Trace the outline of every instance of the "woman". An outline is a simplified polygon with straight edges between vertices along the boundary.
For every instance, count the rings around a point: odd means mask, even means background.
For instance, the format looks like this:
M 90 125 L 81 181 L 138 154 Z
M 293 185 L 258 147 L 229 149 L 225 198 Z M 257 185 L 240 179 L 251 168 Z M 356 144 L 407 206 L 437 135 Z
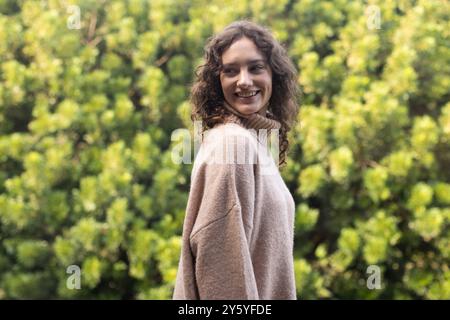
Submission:
M 206 134 L 194 163 L 191 178 L 191 186 L 183 229 L 182 249 L 173 299 L 297 299 L 293 266 L 293 238 L 295 203 L 261 137 L 267 136 L 267 131 L 279 133 L 278 138 L 280 165 L 284 165 L 288 146 L 287 133 L 292 127 L 298 112 L 298 91 L 296 70 L 283 48 L 265 28 L 249 21 L 238 21 L 229 25 L 220 33 L 210 38 L 205 48 L 205 64 L 201 66 L 191 93 L 193 108 L 191 120 L 201 118 Z

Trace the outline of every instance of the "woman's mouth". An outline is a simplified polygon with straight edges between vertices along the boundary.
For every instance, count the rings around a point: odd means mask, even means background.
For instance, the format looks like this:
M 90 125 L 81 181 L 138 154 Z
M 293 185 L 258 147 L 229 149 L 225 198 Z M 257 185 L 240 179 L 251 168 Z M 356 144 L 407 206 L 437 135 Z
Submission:
M 235 93 L 235 95 L 239 101 L 243 102 L 244 103 L 250 103 L 254 101 L 260 92 L 260 90 L 254 90 L 256 91 L 243 92 Z

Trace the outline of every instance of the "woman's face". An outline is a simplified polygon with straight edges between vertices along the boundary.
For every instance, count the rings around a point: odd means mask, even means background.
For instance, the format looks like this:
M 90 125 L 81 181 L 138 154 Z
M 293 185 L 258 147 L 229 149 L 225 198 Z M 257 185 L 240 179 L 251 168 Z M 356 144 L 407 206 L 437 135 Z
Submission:
M 267 109 L 267 105 L 272 93 L 272 72 L 264 57 L 253 42 L 253 41 L 245 37 L 243 37 L 232 44 L 222 55 L 222 63 L 223 67 L 220 73 L 220 79 L 223 93 L 226 101 L 234 108 L 241 113 L 246 114 L 258 113 L 264 116 Z M 249 97 L 242 97 L 242 95 L 252 95 Z

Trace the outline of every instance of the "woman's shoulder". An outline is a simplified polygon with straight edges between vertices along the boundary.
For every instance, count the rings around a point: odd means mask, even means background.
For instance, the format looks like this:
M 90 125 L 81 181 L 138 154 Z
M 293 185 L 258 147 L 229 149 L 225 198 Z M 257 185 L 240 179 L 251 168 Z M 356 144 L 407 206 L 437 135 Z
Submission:
M 254 135 L 247 129 L 239 124 L 231 122 L 219 124 L 205 132 L 204 143 L 213 145 L 219 143 L 223 144 L 226 140 L 230 141 L 234 140 L 239 143 L 246 143 L 253 144 L 257 147 L 257 141 Z M 230 139 L 232 138 L 241 138 L 239 139 Z
M 202 150 L 209 153 L 222 151 L 227 152 L 235 152 L 236 156 L 245 154 L 255 156 L 258 151 L 258 142 L 254 135 L 250 131 L 238 124 L 234 123 L 226 123 L 217 125 L 213 128 L 206 131 L 200 148 Z

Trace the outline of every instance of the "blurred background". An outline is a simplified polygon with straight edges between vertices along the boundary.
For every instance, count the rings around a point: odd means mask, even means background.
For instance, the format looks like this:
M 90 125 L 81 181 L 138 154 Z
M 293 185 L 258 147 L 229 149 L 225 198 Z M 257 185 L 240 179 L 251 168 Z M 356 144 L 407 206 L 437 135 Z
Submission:
M 205 40 L 235 20 L 246 18 L 267 26 L 286 49 L 299 71 L 298 81 L 303 93 L 298 123 L 291 132 L 288 165 L 280 171 L 296 201 L 295 266 L 298 299 L 450 299 L 450 100 L 450 2 L 443 0 L 392 1 L 308 0 L 66 0 L 0 0 L 0 299 L 171 299 L 176 275 L 192 165 L 173 161 L 171 155 L 178 141 L 171 136 L 178 127 L 193 131 L 188 97 L 196 66 L 201 64 Z

